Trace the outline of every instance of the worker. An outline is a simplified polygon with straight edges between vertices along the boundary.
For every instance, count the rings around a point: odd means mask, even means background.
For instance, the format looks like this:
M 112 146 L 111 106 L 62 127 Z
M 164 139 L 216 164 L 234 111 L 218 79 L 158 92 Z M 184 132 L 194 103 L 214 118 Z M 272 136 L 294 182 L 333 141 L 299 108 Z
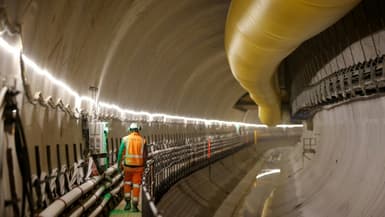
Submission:
M 123 138 L 119 149 L 117 161 L 119 170 L 124 167 L 124 197 L 126 201 L 125 210 L 130 210 L 130 208 L 132 212 L 138 212 L 138 204 L 140 193 L 140 185 L 142 180 L 142 176 L 147 156 L 147 152 L 145 139 L 141 136 L 139 132 L 140 128 L 139 128 L 137 123 L 132 123 L 128 129 L 130 134 Z M 124 166 L 121 164 L 122 156 L 123 155 Z M 132 207 L 131 204 L 131 197 L 132 199 Z M 132 195 L 130 194 L 132 189 Z

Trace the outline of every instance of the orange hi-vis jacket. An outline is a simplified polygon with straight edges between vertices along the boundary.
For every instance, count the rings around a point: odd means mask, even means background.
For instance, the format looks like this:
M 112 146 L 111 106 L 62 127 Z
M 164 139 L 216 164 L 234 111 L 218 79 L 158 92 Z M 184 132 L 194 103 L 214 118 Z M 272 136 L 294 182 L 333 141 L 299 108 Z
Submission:
M 132 133 L 123 139 L 127 140 L 125 142 L 126 146 L 125 149 L 124 164 L 128 166 L 144 166 L 144 153 L 145 141 L 142 136 L 141 137 L 139 133 L 136 132 Z

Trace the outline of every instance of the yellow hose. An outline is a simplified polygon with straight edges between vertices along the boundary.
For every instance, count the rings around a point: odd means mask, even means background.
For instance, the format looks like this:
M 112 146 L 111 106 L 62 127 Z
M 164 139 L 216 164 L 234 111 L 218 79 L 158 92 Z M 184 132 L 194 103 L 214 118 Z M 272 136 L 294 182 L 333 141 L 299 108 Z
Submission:
M 251 97 L 259 107 L 259 117 L 261 122 L 270 126 L 278 124 L 281 120 L 281 105 L 280 92 L 275 72 L 280 62 L 294 50 L 304 41 L 312 37 L 325 29 L 334 23 L 359 3 L 359 0 L 233 0 L 230 7 L 227 18 L 225 34 L 225 46 L 230 66 L 234 76 L 239 82 L 243 88 L 249 92 Z

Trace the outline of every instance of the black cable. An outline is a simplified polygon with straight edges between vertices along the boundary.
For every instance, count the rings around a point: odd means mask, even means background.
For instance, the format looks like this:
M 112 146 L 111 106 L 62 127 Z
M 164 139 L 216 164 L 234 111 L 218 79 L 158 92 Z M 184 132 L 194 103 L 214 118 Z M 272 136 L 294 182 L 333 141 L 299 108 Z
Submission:
M 11 205 L 12 203 L 14 217 L 20 217 L 20 211 L 18 207 L 18 201 L 15 184 L 14 169 L 12 157 L 12 150 L 11 148 L 7 148 L 7 154 L 6 152 L 7 157 L 7 161 L 9 177 L 9 181 L 11 193 Z M 6 202 L 7 204 L 7 201 Z
M 14 128 L 15 150 L 17 154 L 17 158 L 22 179 L 22 208 L 21 216 L 24 217 L 26 212 L 26 202 L 27 200 L 30 211 L 30 216 L 33 217 L 34 213 L 33 201 L 32 194 L 32 189 L 31 170 L 29 164 L 29 156 L 27 148 L 27 144 L 20 116 L 18 106 L 17 108 L 16 96 L 20 93 L 15 90 L 8 90 L 5 97 L 4 120 L 4 125 L 6 133 L 12 133 Z
M 26 200 L 27 200 L 29 208 L 30 208 L 30 216 L 33 217 L 34 209 L 33 205 L 32 192 L 31 170 L 29 164 L 29 156 L 24 132 L 19 114 L 18 109 L 16 113 L 15 132 L 15 142 L 16 150 L 18 154 L 18 161 L 22 176 L 23 186 L 23 194 L 22 199 L 23 197 L 22 206 L 22 216 L 25 216 L 25 212 L 26 208 L 25 205 Z

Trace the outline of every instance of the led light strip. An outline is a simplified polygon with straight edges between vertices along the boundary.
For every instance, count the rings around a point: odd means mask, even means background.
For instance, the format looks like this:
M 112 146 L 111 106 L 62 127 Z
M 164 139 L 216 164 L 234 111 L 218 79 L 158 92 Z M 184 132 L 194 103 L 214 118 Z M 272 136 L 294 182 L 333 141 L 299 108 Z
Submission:
M 303 126 L 303 124 L 278 124 L 280 125 L 276 125 L 276 127 L 281 128 L 302 128 Z
M 265 176 L 274 174 L 279 173 L 282 171 L 279 169 L 269 169 L 268 171 L 261 173 L 256 176 L 256 179 L 259 179 Z
M 151 113 L 143 111 L 135 111 L 127 109 L 124 109 L 115 104 L 111 104 L 104 102 L 99 102 L 98 105 L 103 108 L 114 110 L 118 112 L 123 116 L 126 114 L 136 116 L 146 116 L 150 121 L 156 118 L 163 118 L 163 120 L 171 120 L 189 122 L 199 123 L 203 123 L 207 125 L 217 124 L 221 125 L 236 126 L 252 127 L 257 128 L 267 128 L 267 126 L 263 124 L 255 124 L 239 122 L 226 121 L 205 119 L 201 118 L 179 116 L 159 113 Z M 24 63 L 28 66 L 32 68 L 34 72 L 45 77 L 57 86 L 67 91 L 71 95 L 75 98 L 75 108 L 80 109 L 81 103 L 85 101 L 94 105 L 95 101 L 91 98 L 87 96 L 82 96 L 74 90 L 68 85 L 62 81 L 56 78 L 47 70 L 42 68 L 34 61 L 26 55 L 22 54 L 23 56 Z M 20 55 L 20 49 L 16 47 L 11 45 L 0 36 L 0 46 L 8 52 L 15 55 Z M 286 125 L 278 125 L 275 127 L 284 128 L 303 127 L 303 125 Z

